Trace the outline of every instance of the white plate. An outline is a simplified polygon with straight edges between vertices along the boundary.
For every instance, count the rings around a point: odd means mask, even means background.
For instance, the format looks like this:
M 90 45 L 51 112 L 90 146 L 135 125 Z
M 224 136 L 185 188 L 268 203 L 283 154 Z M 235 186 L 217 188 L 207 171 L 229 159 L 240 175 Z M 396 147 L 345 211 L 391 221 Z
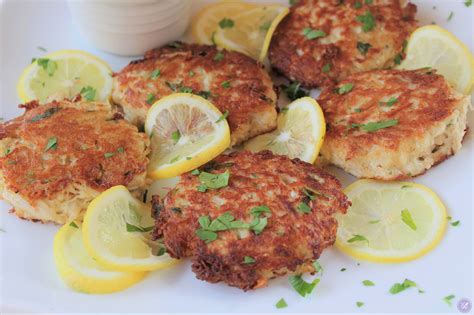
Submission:
M 440 195 L 454 220 L 461 220 L 460 226 L 448 228 L 445 238 L 435 250 L 419 260 L 402 264 L 377 264 L 355 261 L 334 249 L 326 250 L 320 259 L 324 272 L 321 282 L 309 298 L 302 298 L 288 285 L 286 276 L 272 281 L 268 287 L 251 292 L 245 292 L 220 284 L 210 284 L 196 279 L 187 262 L 166 271 L 152 273 L 141 283 L 125 291 L 107 295 L 89 295 L 77 293 L 64 286 L 55 270 L 52 253 L 52 239 L 58 227 L 23 221 L 8 213 L 9 206 L 1 202 L 0 228 L 7 232 L 0 232 L 1 259 L 0 288 L 1 312 L 18 311 L 51 312 L 198 312 L 202 313 L 253 312 L 309 312 L 374 312 L 378 313 L 397 312 L 457 312 L 455 304 L 461 298 L 468 298 L 473 301 L 472 279 L 473 275 L 473 155 L 474 143 L 471 131 L 464 140 L 464 146 L 460 153 L 437 166 L 414 181 L 428 185 Z M 36 48 L 41 45 L 51 51 L 68 48 L 82 49 L 98 55 L 108 61 L 115 70 L 119 70 L 128 63 L 131 59 L 105 54 L 91 47 L 74 29 L 65 3 L 58 1 L 7 1 L 2 7 L 1 28 L 1 116 L 6 119 L 19 115 L 18 102 L 15 86 L 22 69 L 34 58 L 44 53 Z M 435 22 L 453 32 L 472 49 L 474 15 L 473 8 L 467 9 L 461 1 L 415 1 L 418 6 L 418 18 L 422 24 Z M 388 294 L 388 290 L 393 283 L 403 281 L 406 277 L 415 281 L 427 292 L 421 295 L 415 290 L 408 290 L 397 295 Z M 337 174 L 345 186 L 355 179 L 338 170 Z M 285 298 L 289 306 L 282 310 L 276 310 L 274 305 L 281 297 Z M 451 308 L 441 300 L 449 294 L 455 294 L 454 304 Z M 365 279 L 375 281 L 376 287 L 363 287 L 361 281 Z M 366 304 L 360 309 L 355 306 L 356 301 L 362 301 Z M 447 18 L 452 10 L 455 16 L 447 23 Z M 473 126 L 473 116 L 471 111 L 469 126 Z M 343 267 L 348 269 L 344 272 L 338 271 Z

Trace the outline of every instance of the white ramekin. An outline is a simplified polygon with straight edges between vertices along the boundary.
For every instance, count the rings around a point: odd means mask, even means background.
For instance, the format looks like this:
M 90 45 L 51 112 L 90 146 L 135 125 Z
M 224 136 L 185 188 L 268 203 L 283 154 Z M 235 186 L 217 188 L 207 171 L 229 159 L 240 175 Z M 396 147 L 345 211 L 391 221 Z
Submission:
M 148 50 L 165 44 L 182 36 L 187 27 L 190 18 L 191 0 L 186 0 L 68 0 L 71 14 L 79 30 L 85 38 L 98 48 L 111 53 L 130 56 L 141 55 Z

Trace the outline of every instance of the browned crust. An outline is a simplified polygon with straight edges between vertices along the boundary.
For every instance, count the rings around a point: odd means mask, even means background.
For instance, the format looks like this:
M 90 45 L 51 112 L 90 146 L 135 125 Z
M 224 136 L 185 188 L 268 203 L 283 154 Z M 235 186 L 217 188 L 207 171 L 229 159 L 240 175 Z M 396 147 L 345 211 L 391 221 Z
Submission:
M 214 282 L 224 281 L 230 285 L 246 290 L 264 286 L 270 278 L 299 270 L 314 272 L 311 262 L 319 257 L 323 249 L 334 244 L 338 221 L 332 216 L 337 212 L 344 213 L 350 204 L 337 179 L 310 164 L 297 160 L 291 160 L 283 156 L 277 156 L 266 150 L 256 154 L 245 151 L 220 156 L 200 169 L 214 173 L 231 172 L 229 186 L 216 190 L 209 190 L 205 193 L 198 192 L 199 178 L 189 173 L 183 175 L 178 186 L 161 201 L 156 196 L 153 200 L 155 209 L 159 209 L 155 229 L 155 237 L 164 237 L 164 243 L 170 255 L 176 258 L 192 257 L 193 269 L 199 279 Z M 199 228 L 198 217 L 208 215 L 213 219 L 226 212 L 230 212 L 235 218 L 248 222 L 252 219 L 249 210 L 258 205 L 266 205 L 271 209 L 272 213 L 268 220 L 268 224 L 261 234 L 257 235 L 250 231 L 249 237 L 239 238 L 234 231 L 218 232 L 218 240 L 207 244 L 196 236 L 195 231 Z M 307 215 L 294 210 L 302 200 L 308 201 L 313 211 Z M 318 194 L 314 201 L 306 200 L 302 190 L 305 186 Z M 244 256 L 250 256 L 256 260 L 256 264 L 243 264 Z M 216 199 L 225 201 L 224 205 L 216 205 Z M 172 207 L 179 207 L 181 212 L 172 211 Z M 290 197 L 292 191 L 297 193 Z
M 308 87 L 323 86 L 342 79 L 352 73 L 392 66 L 395 55 L 402 52 L 404 42 L 416 26 L 415 14 L 416 6 L 409 3 L 403 7 L 400 0 L 380 1 L 376 0 L 370 5 L 365 4 L 363 0 L 300 0 L 297 4 L 291 7 L 290 13 L 278 26 L 273 36 L 269 51 L 269 57 L 273 67 L 290 79 L 298 81 Z M 376 25 L 374 29 L 366 33 L 356 31 L 362 24 L 356 20 L 357 16 L 365 14 L 369 10 L 376 19 Z M 304 28 L 310 28 L 323 31 L 329 36 L 309 41 L 302 33 Z M 358 42 L 368 43 L 372 46 L 364 56 L 356 47 Z M 331 65 L 330 71 L 325 73 L 321 69 L 327 64 Z M 340 32 L 340 40 L 329 40 L 330 36 L 334 36 Z M 364 4 L 358 9 L 354 6 L 356 2 Z

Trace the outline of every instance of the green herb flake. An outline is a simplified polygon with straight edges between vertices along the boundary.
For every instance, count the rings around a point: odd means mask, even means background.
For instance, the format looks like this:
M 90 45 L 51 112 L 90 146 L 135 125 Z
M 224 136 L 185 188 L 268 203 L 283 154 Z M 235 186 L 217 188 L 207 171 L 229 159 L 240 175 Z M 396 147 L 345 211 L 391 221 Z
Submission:
M 345 84 L 336 89 L 336 92 L 341 95 L 349 92 L 353 89 L 354 85 L 353 83 L 348 83 L 346 84 Z
M 88 101 L 94 101 L 96 97 L 96 89 L 90 86 L 86 86 L 88 87 L 83 87 L 80 91 L 80 95 L 86 99 Z
M 105 158 L 110 158 L 114 156 L 116 154 L 113 152 L 106 152 L 104 155 Z
M 365 4 L 370 5 L 373 3 L 373 0 L 365 0 Z
M 407 184 L 403 185 L 402 184 L 401 189 L 403 189 L 411 188 L 411 185 L 405 185 Z
M 380 222 L 382 220 L 373 220 L 369 221 L 369 224 L 376 224 Z
M 271 25 L 271 21 L 267 21 L 267 22 L 262 23 L 259 28 L 260 30 L 264 31 L 268 31 L 268 29 L 269 29 Z
M 251 223 L 250 225 L 250 229 L 253 230 L 256 235 L 258 235 L 263 231 L 266 226 L 268 222 L 267 216 L 262 218 L 254 218 Z
M 245 256 L 243 260 L 243 264 L 253 264 L 255 263 L 255 259 L 249 256 Z
M 200 184 L 197 188 L 198 191 L 201 192 L 206 192 L 208 188 L 206 185 L 202 184 Z
M 77 229 L 79 228 L 77 224 L 73 221 L 72 220 L 69 224 L 69 226 Z
M 455 12 L 451 11 L 447 19 L 448 22 L 453 18 L 454 14 L 454 13 Z
M 155 70 L 151 73 L 150 78 L 154 80 L 155 79 L 159 78 L 161 75 L 161 73 L 160 69 L 157 69 Z
M 170 160 L 170 163 L 174 163 L 178 161 L 181 157 L 179 155 Z
M 408 209 L 405 209 L 401 211 L 401 217 L 403 222 L 407 225 L 413 230 L 416 231 L 417 229 L 417 227 Z
M 196 94 L 206 99 L 209 99 L 211 96 L 211 92 L 209 91 L 200 91 Z
M 398 124 L 398 119 L 393 119 L 391 120 L 375 122 L 371 122 L 364 124 L 352 124 L 351 127 L 353 128 L 357 128 L 357 127 L 368 132 L 374 132 L 379 130 L 382 129 L 394 126 Z
M 177 144 L 181 137 L 181 134 L 179 130 L 177 130 L 171 133 L 171 139 L 173 140 L 174 144 Z
M 47 49 L 41 46 L 37 46 L 37 49 L 44 52 L 47 52 Z
M 216 121 L 216 123 L 218 123 L 225 120 L 225 118 L 226 120 L 229 114 L 229 112 L 227 109 Z
M 230 179 L 230 174 L 228 170 L 227 169 L 224 173 L 216 174 L 214 174 L 206 172 L 201 172 L 199 176 L 199 179 L 202 185 L 203 183 L 209 189 L 217 189 L 225 187 L 228 185 L 229 177 Z
M 312 264 L 316 272 L 321 274 L 321 276 L 323 272 L 323 268 L 320 263 L 316 260 L 312 263 Z
M 360 113 L 362 110 L 360 108 L 356 108 L 355 107 L 354 112 Z
M 452 222 L 449 224 L 454 227 L 461 225 L 460 224 L 460 220 L 456 220 L 458 221 Z
M 342 268 L 341 267 L 340 272 L 343 272 L 347 270 L 346 268 Z
M 304 97 L 309 95 L 309 92 L 308 92 L 302 88 L 300 83 L 296 81 L 294 81 L 288 86 L 283 85 L 282 87 L 288 98 L 293 101 L 299 98 Z
M 288 306 L 284 298 L 281 298 L 275 305 L 276 308 L 279 309 L 286 308 Z
M 364 305 L 364 302 L 358 301 L 356 302 L 356 306 L 360 308 L 361 307 Z
M 228 28 L 232 28 L 234 25 L 234 21 L 232 19 L 224 18 L 219 22 L 220 29 L 221 28 L 223 29 Z
M 122 147 L 119 147 L 117 150 L 118 153 L 124 153 L 125 151 L 126 150 Z
M 134 225 L 127 222 L 126 223 L 126 228 L 127 232 L 140 232 L 142 233 L 151 231 L 154 227 L 155 226 L 143 227 L 142 227 L 138 225 Z
M 200 173 L 199 169 L 194 169 L 196 170 L 191 171 L 191 174 L 195 176 L 199 175 Z
M 289 282 L 296 291 L 303 297 L 312 293 L 312 292 L 316 286 L 320 281 L 319 277 L 313 280 L 313 281 L 309 283 L 302 279 L 301 275 L 294 275 L 289 277 Z
M 268 206 L 262 205 L 261 206 L 257 206 L 250 209 L 250 214 L 255 217 L 259 217 L 261 214 L 266 213 L 271 213 L 270 208 Z
M 43 151 L 47 152 L 49 150 L 56 150 L 57 148 L 57 138 L 55 137 L 50 137 L 48 140 L 47 145 L 46 143 L 45 150 Z
M 356 1 L 354 4 L 354 8 L 357 9 L 363 8 L 362 7 L 362 3 L 360 1 Z
M 367 12 L 363 15 L 360 15 L 356 17 L 356 20 L 362 24 L 362 28 L 363 32 L 368 32 L 374 29 L 376 25 L 376 22 L 374 17 L 370 11 L 365 11 Z
M 209 243 L 217 239 L 217 233 L 211 231 L 200 229 L 199 229 L 195 231 L 196 234 L 199 238 L 207 243 Z
M 302 34 L 308 39 L 311 40 L 327 36 L 327 35 L 324 31 L 320 30 L 316 30 L 311 28 L 305 28 L 302 30 Z
M 305 188 L 302 189 L 302 191 L 305 195 L 306 196 L 311 200 L 315 200 L 316 198 L 313 192 L 309 189 L 305 187 Z
M 296 208 L 298 212 L 305 213 L 311 213 L 312 209 L 309 205 L 303 202 L 302 202 L 298 204 L 297 208 Z
M 50 117 L 54 114 L 56 113 L 61 109 L 58 107 L 50 107 L 52 108 L 48 108 L 44 113 L 36 115 L 31 120 L 30 118 L 30 122 L 36 122 Z
M 193 93 L 193 89 L 191 87 L 181 86 L 178 88 L 178 92 L 181 93 L 188 93 L 192 94 Z
M 444 302 L 450 306 L 452 306 L 452 301 L 455 297 L 455 295 L 451 295 L 453 294 L 447 296 L 446 295 L 443 299 Z
M 190 77 L 194 77 L 195 76 L 195 72 L 191 70 L 191 71 L 188 72 L 188 76 Z
M 43 68 L 48 74 L 49 76 L 53 76 L 58 67 L 57 63 L 54 61 L 47 58 L 40 58 L 36 60 L 37 64 Z
M 349 243 L 352 243 L 362 241 L 366 241 L 369 245 L 369 240 L 364 236 L 363 235 L 355 234 L 356 235 L 352 235 L 354 236 L 346 241 Z
M 231 85 L 230 81 L 223 81 L 221 84 L 222 87 L 226 89 L 230 88 L 231 86 Z
M 155 96 L 151 93 L 150 92 L 147 96 L 146 103 L 150 105 L 152 105 L 155 99 Z
M 372 45 L 368 43 L 358 42 L 357 43 L 357 48 L 362 55 L 366 55 L 368 51 L 372 46 Z
M 218 51 L 214 57 L 213 60 L 216 61 L 222 61 L 224 58 L 224 53 L 222 51 Z
M 329 63 L 325 64 L 322 68 L 322 72 L 324 73 L 328 73 L 331 69 L 332 65 Z
M 366 280 L 362 281 L 363 285 L 366 286 L 375 286 L 375 285 L 372 281 L 368 280 Z
M 408 279 L 405 279 L 403 283 L 396 283 L 393 285 L 392 286 L 389 291 L 392 294 L 397 294 L 407 289 L 412 287 L 416 287 L 417 285 L 416 283 Z
M 397 65 L 400 65 L 403 58 L 402 54 L 400 53 L 396 55 L 394 59 L 394 63 Z
M 472 5 L 473 1 L 474 0 L 465 0 L 464 3 L 466 7 L 470 7 Z

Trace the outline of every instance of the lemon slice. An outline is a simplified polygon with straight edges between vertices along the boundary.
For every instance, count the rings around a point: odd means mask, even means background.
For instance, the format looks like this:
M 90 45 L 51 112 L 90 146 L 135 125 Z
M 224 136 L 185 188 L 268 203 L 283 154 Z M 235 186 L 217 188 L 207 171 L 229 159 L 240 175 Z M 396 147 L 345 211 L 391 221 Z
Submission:
M 234 0 L 230 1 L 223 1 L 205 6 L 199 13 L 194 16 L 192 20 L 190 30 L 194 40 L 200 44 L 212 45 L 214 44 L 213 39 L 214 34 L 219 26 L 219 22 L 225 19 L 232 19 L 235 15 L 236 12 L 240 12 L 254 8 L 257 5 Z
M 24 103 L 36 99 L 43 103 L 54 100 L 61 100 L 65 98 L 72 98 L 81 93 L 83 99 L 91 101 L 108 101 L 111 94 L 112 86 L 112 71 L 108 64 L 100 59 L 86 52 L 78 50 L 60 50 L 47 55 L 32 62 L 23 72 L 19 80 L 17 87 L 18 96 Z
M 450 84 L 458 91 L 465 94 L 469 94 L 474 84 L 474 57 L 466 46 L 452 34 L 446 30 L 436 25 L 429 25 L 417 29 L 410 37 L 406 49 L 406 57 L 398 68 L 405 69 L 415 69 L 429 67 L 436 69 L 439 74 L 443 75 Z
M 282 155 L 286 155 L 291 158 L 298 158 L 309 163 L 313 163 L 316 159 L 323 142 L 326 129 L 325 119 L 322 111 L 318 103 L 313 99 L 309 97 L 304 97 L 294 101 L 281 111 L 277 120 L 277 130 L 269 133 L 258 136 L 245 143 L 244 148 L 253 152 L 265 150 L 269 150 L 276 154 Z
M 83 239 L 87 252 L 103 266 L 108 269 L 120 271 L 144 271 L 162 269 L 174 264 L 178 261 L 170 258 L 168 254 L 163 253 L 162 247 L 150 240 L 149 234 L 154 224 L 149 207 L 134 198 L 124 186 L 115 186 L 102 193 L 89 204 L 83 223 Z
M 232 27 L 225 27 L 219 26 L 215 34 L 214 38 L 217 45 L 226 49 L 240 52 L 260 61 L 265 59 L 273 33 L 280 22 L 290 11 L 287 7 L 279 5 L 261 5 L 252 9 L 244 11 L 235 16 Z
M 154 179 L 174 177 L 194 169 L 210 161 L 230 146 L 230 129 L 224 115 L 212 104 L 200 96 L 186 93 L 176 93 L 160 99 L 148 111 L 145 123 L 145 130 L 151 140 L 151 153 L 148 173 Z
M 54 256 L 57 269 L 61 277 L 68 286 L 80 292 L 100 294 L 103 293 L 111 293 L 125 289 L 142 280 L 147 273 L 145 272 L 123 272 L 111 271 L 103 267 L 88 255 L 83 244 L 83 237 L 80 223 L 71 223 L 63 226 L 57 233 L 54 239 Z
M 337 233 L 336 245 L 340 250 L 354 258 L 383 263 L 405 262 L 421 257 L 435 247 L 443 237 L 447 222 L 447 215 L 445 207 L 437 195 L 431 190 L 423 185 L 407 182 L 383 182 L 365 179 L 357 181 L 346 188 L 345 192 L 353 204 L 346 214 L 337 216 L 339 227 Z

